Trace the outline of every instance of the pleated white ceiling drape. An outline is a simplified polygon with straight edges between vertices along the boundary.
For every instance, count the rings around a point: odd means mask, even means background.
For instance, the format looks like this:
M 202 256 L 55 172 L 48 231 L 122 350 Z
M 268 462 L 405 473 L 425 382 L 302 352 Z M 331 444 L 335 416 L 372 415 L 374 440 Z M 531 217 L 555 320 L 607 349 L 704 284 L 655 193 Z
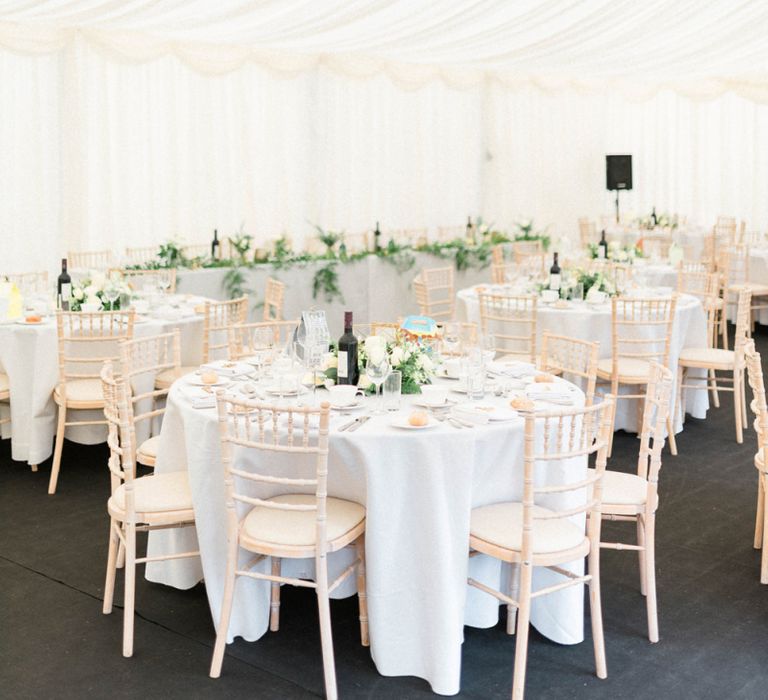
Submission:
M 261 239 L 289 231 L 298 239 L 312 231 L 311 223 L 354 232 L 380 219 L 385 227 L 451 225 L 478 213 L 506 228 L 518 216 L 532 216 L 558 235 L 573 232 L 577 216 L 610 210 L 610 196 L 604 192 L 604 153 L 633 153 L 636 190 L 625 198 L 625 207 L 643 213 L 653 205 L 708 222 L 721 212 L 742 216 L 755 228 L 768 225 L 768 62 L 765 45 L 768 5 L 761 2 L 567 2 L 455 2 L 345 0 L 100 2 L 93 0 L 9 1 L 0 8 L 0 271 L 52 265 L 66 249 L 150 244 L 178 235 L 189 241 L 206 240 L 214 226 L 229 234 L 241 226 Z

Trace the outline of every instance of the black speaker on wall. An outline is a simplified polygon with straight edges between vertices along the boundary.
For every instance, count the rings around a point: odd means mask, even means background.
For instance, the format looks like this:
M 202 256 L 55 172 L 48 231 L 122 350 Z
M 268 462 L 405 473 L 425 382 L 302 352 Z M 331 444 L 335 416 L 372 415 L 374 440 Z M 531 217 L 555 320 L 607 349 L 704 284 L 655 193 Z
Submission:
M 606 190 L 632 190 L 632 155 L 606 155 Z

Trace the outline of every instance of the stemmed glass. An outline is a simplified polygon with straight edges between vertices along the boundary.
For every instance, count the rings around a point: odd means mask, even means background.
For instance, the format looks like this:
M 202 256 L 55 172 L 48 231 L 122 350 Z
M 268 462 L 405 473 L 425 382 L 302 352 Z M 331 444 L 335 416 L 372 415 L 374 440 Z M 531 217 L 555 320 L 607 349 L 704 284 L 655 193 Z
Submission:
M 164 271 L 158 272 L 157 281 L 157 286 L 160 291 L 165 294 L 170 290 L 171 284 L 171 278 L 170 273 Z
M 110 280 L 107 284 L 104 289 L 104 295 L 108 301 L 110 306 L 109 310 L 114 312 L 115 308 L 115 302 L 120 298 L 121 292 L 120 288 L 114 280 Z
M 389 359 L 386 353 L 382 353 L 382 357 L 377 362 L 368 357 L 365 370 L 367 376 L 374 385 L 377 398 L 376 401 L 376 407 L 373 412 L 376 416 L 385 413 L 383 405 L 383 395 L 379 397 L 379 392 L 380 388 L 390 371 L 390 366 Z

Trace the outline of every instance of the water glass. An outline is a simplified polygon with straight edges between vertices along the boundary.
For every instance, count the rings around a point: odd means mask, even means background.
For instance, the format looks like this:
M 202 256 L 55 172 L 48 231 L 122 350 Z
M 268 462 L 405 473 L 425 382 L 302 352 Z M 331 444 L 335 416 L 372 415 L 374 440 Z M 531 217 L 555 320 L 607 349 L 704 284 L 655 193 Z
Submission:
M 383 382 L 383 398 L 385 411 L 395 411 L 399 410 L 402 387 L 402 371 L 392 370 Z
M 584 297 L 584 287 L 582 282 L 577 282 L 571 289 L 571 299 L 577 301 L 583 301 Z

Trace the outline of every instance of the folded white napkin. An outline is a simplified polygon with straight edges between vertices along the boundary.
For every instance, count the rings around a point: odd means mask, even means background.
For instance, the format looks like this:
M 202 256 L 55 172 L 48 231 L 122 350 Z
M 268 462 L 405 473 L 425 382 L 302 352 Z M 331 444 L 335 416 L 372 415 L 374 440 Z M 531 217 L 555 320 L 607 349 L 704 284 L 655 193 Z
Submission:
M 487 424 L 490 420 L 488 412 L 483 411 L 474 407 L 470 404 L 460 404 L 451 408 L 450 413 L 451 416 L 461 421 L 469 422 L 480 425 Z
M 495 361 L 488 364 L 487 369 L 490 373 L 503 375 L 517 378 L 519 377 L 531 375 L 536 372 L 534 365 L 526 362 L 510 360 L 506 362 Z
M 199 409 L 208 408 L 212 408 L 216 406 L 216 397 L 211 394 L 206 394 L 203 396 L 197 396 L 193 397 L 192 402 L 193 408 Z

